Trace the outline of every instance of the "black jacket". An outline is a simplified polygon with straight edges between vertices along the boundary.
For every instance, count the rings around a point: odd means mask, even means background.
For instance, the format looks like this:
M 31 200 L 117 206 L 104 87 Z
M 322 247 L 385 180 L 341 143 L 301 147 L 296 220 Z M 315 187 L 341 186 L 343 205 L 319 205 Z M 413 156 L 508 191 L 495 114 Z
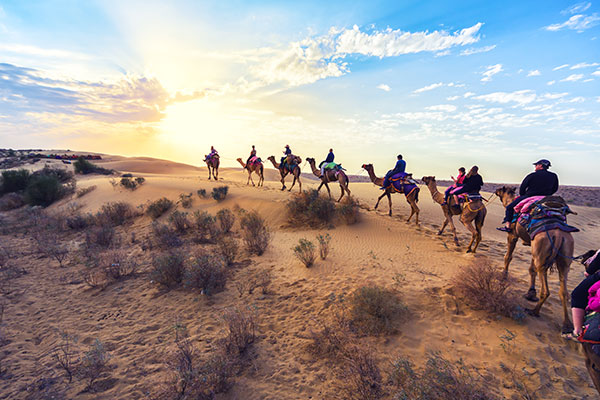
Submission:
M 524 179 L 520 186 L 519 191 L 520 196 L 525 196 L 529 197 L 533 196 L 542 195 L 548 196 L 554 194 L 558 189 L 559 184 L 558 180 L 558 176 L 554 173 L 544 169 L 528 174 Z
M 483 185 L 483 181 L 481 175 L 477 174 L 470 177 L 465 178 L 460 192 L 465 193 L 474 194 L 479 193 Z

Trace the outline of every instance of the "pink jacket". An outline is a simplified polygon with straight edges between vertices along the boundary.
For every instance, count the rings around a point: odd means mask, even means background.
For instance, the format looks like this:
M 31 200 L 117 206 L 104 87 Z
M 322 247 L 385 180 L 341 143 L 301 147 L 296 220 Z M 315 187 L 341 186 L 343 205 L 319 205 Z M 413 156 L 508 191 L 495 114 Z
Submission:
M 590 311 L 600 312 L 600 280 L 592 285 L 588 291 L 588 305 L 587 309 L 592 310 Z

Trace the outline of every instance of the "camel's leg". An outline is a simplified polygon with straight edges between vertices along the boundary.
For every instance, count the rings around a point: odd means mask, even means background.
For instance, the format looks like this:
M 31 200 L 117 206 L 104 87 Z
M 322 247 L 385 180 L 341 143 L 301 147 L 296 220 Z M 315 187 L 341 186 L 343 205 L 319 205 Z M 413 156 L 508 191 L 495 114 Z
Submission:
M 477 235 L 477 231 L 475 227 L 473 225 L 472 221 L 468 221 L 468 222 L 464 220 L 462 214 L 460 219 L 464 226 L 471 232 L 472 236 L 467 249 L 466 253 L 470 253 L 474 250 L 472 250 L 472 246 L 476 239 Z
M 285 180 L 285 176 L 287 175 L 282 173 L 281 176 L 282 189 L 281 189 L 282 191 L 286 189 Z
M 414 200 L 412 199 L 409 200 L 408 196 L 406 199 L 411 209 L 411 212 L 406 222 L 407 224 L 411 221 L 410 220 L 415 213 L 415 207 Z
M 559 256 L 556 262 L 559 275 L 560 286 L 559 289 L 559 296 L 560 296 L 563 308 L 563 318 L 562 333 L 568 333 L 573 331 L 573 325 L 570 319 L 568 307 L 567 294 L 567 286 L 568 274 L 570 266 L 568 262 L 564 258 Z
M 536 295 L 536 290 L 535 285 L 537 273 L 533 257 L 532 258 L 529 269 L 530 279 L 530 287 L 526 295 L 525 296 L 526 299 L 533 302 L 537 302 L 539 300 Z
M 378 207 L 380 200 L 385 196 L 386 196 L 387 193 L 384 192 L 378 199 L 374 208 L 376 210 Z
M 343 197 L 345 193 L 345 191 L 344 187 L 342 183 L 340 183 L 341 193 L 341 195 L 337 201 L 338 202 L 340 202 Z
M 208 180 L 211 180 L 211 167 L 209 166 L 207 166 L 208 172 Z
M 484 207 L 482 210 L 478 211 L 478 212 L 475 219 L 475 226 L 477 234 L 475 244 L 473 249 L 472 252 L 475 253 L 482 239 L 482 229 L 487 211 Z
M 537 269 L 540 281 L 541 287 L 540 299 L 535 307 L 532 311 L 533 315 L 539 316 L 541 307 L 546 300 L 549 296 L 549 290 L 547 278 L 547 268 L 541 264 Z
M 218 167 L 214 168 L 213 166 L 213 175 L 215 180 L 218 181 Z
M 448 224 L 451 219 L 449 215 L 445 209 L 443 205 L 442 207 L 442 210 L 444 214 L 445 218 L 445 219 L 442 225 L 437 234 L 441 236 L 445 228 Z
M 297 178 L 299 186 L 299 193 L 303 192 L 302 191 L 302 186 L 300 178 L 300 172 L 298 172 L 298 176 Z
M 293 181 L 291 187 L 287 190 L 290 191 L 293 189 L 293 188 L 295 184 L 297 179 L 296 175 L 293 176 Z
M 511 233 L 508 233 L 507 238 L 507 251 L 504 257 L 504 274 L 506 278 L 508 275 L 508 270 L 510 262 L 512 261 L 513 255 L 514 250 L 518 241 L 518 236 L 515 235 Z
M 328 192 L 329 197 L 331 200 L 331 194 L 330 189 L 327 183 L 323 181 L 321 181 L 321 184 L 319 186 L 317 190 L 319 191 L 322 186 L 325 186 Z
M 391 193 L 390 195 L 389 191 L 386 191 L 387 196 L 389 204 L 389 216 L 392 216 L 392 208 Z

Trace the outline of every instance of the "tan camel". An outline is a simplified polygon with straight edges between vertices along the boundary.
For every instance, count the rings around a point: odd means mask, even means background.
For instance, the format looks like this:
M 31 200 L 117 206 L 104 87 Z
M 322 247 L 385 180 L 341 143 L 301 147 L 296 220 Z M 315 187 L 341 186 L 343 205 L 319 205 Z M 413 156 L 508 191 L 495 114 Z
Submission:
M 263 186 L 264 180 L 264 166 L 262 162 L 251 164 L 246 165 L 241 158 L 237 158 L 237 160 L 248 173 L 247 186 L 251 181 L 253 186 L 255 186 L 254 182 L 251 176 L 254 171 L 259 177 L 258 186 Z
M 510 225 L 512 229 L 507 235 L 508 248 L 504 260 L 504 273 L 508 276 L 508 267 L 511 261 L 515 247 L 519 239 L 532 248 L 532 260 L 529 268 L 530 280 L 530 287 L 525 297 L 528 301 L 538 301 L 531 313 L 537 317 L 543 304 L 549 296 L 549 289 L 547 279 L 547 274 L 552 265 L 556 265 L 559 275 L 560 286 L 559 291 L 564 313 L 562 333 L 572 332 L 573 328 L 568 311 L 567 294 L 567 281 L 574 250 L 574 241 L 570 232 L 565 232 L 559 229 L 548 230 L 544 233 L 537 234 L 532 241 L 526 229 L 520 224 L 514 223 Z M 515 188 L 502 186 L 494 192 L 501 200 L 504 208 L 516 198 Z M 535 286 L 536 274 L 539 278 L 541 283 L 540 298 L 536 298 L 536 291 Z
M 419 213 L 420 211 L 417 205 L 420 188 L 415 185 L 415 188 L 408 193 L 404 193 L 407 201 L 411 208 L 411 213 L 406 222 L 409 223 L 413 215 L 416 215 L 416 225 L 419 225 Z M 389 215 L 392 216 L 392 208 L 391 193 L 403 193 L 390 184 L 390 187 L 386 188 L 383 193 L 378 199 L 374 208 L 377 209 L 380 201 L 384 196 L 387 196 L 389 204 Z M 374 168 L 372 164 L 363 164 L 361 167 L 367 171 L 372 182 L 378 186 L 383 187 L 384 179 L 376 176 L 374 172 Z
M 587 370 L 596 388 L 600 395 L 600 357 L 594 352 L 593 348 L 594 344 L 590 343 L 582 343 L 583 347 Z
M 285 168 L 282 164 L 277 163 L 274 156 L 269 156 L 268 159 L 273 163 L 274 167 L 278 169 L 281 175 L 282 191 L 286 189 L 285 178 L 288 174 L 292 174 L 294 177 L 292 185 L 288 191 L 291 191 L 297 180 L 299 185 L 299 190 L 301 193 L 301 183 L 300 176 L 301 172 L 300 168 L 301 158 L 297 156 L 292 156 L 295 157 L 296 164 L 291 173 L 289 168 Z M 291 154 L 288 158 L 292 157 Z
M 446 226 L 449 224 L 453 234 L 455 244 L 458 246 L 459 242 L 455 226 L 453 220 L 453 215 L 460 215 L 460 220 L 472 235 L 467 251 L 467 254 L 471 252 L 475 253 L 478 246 L 482 239 L 482 228 L 487 212 L 482 200 L 477 200 L 467 203 L 461 208 L 455 201 L 454 196 L 450 196 L 449 201 L 444 205 L 444 195 L 438 191 L 436 181 L 434 176 L 426 176 L 421 179 L 427 186 L 432 196 L 433 201 L 440 204 L 445 217 L 445 219 L 437 235 L 442 234 Z
M 316 168 L 315 158 L 307 158 L 307 160 L 310 165 L 314 175 L 321 178 L 321 183 L 316 191 L 319 191 L 323 185 L 328 190 L 329 198 L 331 198 L 331 194 L 328 182 L 338 181 L 340 185 L 341 191 L 341 197 L 336 201 L 340 202 L 346 191 L 349 197 L 351 195 L 350 191 L 348 187 L 349 183 L 349 180 L 346 174 L 341 170 L 338 172 L 331 170 L 325 170 L 324 176 L 321 177 L 320 169 Z
M 208 180 L 209 179 L 210 181 L 211 177 L 211 172 L 215 180 L 218 180 L 218 170 L 220 162 L 218 153 L 209 159 L 208 160 L 206 156 L 204 160 L 206 162 L 209 174 Z

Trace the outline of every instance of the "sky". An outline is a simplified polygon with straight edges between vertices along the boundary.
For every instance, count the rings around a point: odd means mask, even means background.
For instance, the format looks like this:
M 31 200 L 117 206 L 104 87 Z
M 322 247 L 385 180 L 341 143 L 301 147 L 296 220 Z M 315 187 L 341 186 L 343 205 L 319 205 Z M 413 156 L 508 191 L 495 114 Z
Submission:
M 562 184 L 600 186 L 600 3 L 556 1 L 342 1 L 151 1 L 0 0 L 0 148 L 70 149 L 133 156 L 152 156 L 200 166 L 211 145 L 217 147 L 224 166 L 237 166 L 236 157 L 246 158 L 253 143 L 262 158 L 281 155 L 286 143 L 300 156 L 324 159 L 330 147 L 350 174 L 359 173 L 363 163 L 373 163 L 379 176 L 393 167 L 398 153 L 403 155 L 410 173 L 448 179 L 461 166 L 478 165 L 485 182 L 520 182 L 539 158 L 549 159 Z

